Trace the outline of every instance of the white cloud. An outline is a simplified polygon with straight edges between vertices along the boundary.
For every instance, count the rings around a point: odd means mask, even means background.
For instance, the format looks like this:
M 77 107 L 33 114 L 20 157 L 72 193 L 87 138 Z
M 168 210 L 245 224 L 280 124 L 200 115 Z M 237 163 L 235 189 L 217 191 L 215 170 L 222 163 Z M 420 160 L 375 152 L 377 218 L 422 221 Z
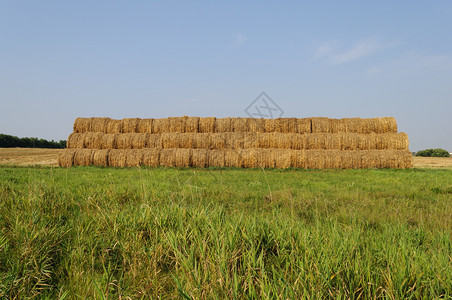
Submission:
M 231 44 L 231 48 L 237 48 L 247 41 L 247 37 L 244 34 L 238 33 L 235 38 L 234 42 Z

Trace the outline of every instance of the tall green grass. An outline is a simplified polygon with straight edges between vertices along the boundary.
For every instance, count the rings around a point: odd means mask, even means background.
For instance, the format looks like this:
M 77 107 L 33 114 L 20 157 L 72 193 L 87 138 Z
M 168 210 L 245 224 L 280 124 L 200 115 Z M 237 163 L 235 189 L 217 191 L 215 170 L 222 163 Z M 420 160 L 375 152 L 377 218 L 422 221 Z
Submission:
M 163 168 L 107 169 L 91 167 L 63 169 L 55 168 L 22 168 L 0 167 L 0 298 L 12 299 L 43 298 L 96 298 L 100 299 L 151 298 L 251 298 L 255 299 L 294 298 L 388 298 L 393 299 L 452 298 L 452 170 L 347 170 L 339 171 L 208 169 L 169 169 Z

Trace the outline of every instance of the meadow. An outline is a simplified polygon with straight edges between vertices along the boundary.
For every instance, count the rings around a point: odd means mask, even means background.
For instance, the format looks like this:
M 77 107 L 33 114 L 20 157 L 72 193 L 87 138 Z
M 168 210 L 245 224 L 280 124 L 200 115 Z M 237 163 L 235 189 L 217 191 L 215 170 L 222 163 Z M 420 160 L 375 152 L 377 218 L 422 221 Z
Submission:
M 223 299 L 349 298 L 354 299 L 383 298 L 391 299 L 452 298 L 452 170 L 439 169 L 383 170 L 280 170 L 209 168 L 205 169 L 73 167 L 69 168 L 1 166 L 0 172 L 0 298 L 11 299 L 45 298 L 52 299 L 146 299 L 150 298 Z

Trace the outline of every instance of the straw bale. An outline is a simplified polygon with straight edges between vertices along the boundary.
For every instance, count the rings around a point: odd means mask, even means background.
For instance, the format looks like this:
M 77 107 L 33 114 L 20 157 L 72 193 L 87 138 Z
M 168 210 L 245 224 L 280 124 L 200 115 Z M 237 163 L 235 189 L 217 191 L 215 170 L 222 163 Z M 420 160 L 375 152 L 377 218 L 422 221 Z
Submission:
M 234 132 L 240 132 L 240 133 L 248 131 L 246 118 L 231 118 L 231 131 Z
M 93 164 L 93 158 L 95 150 L 91 149 L 77 149 L 74 155 L 74 161 L 73 165 L 80 166 L 88 166 Z
M 279 128 L 280 131 L 278 132 L 285 133 L 296 133 L 298 129 L 297 123 L 297 119 L 295 118 L 278 118 Z
M 145 133 L 134 133 L 136 134 L 131 134 L 131 145 L 133 149 L 142 149 L 147 147 L 148 138 L 149 134 Z
M 194 145 L 194 139 L 197 134 L 198 133 L 185 133 L 181 134 L 176 134 L 175 139 L 177 139 L 177 143 L 174 144 L 175 147 L 180 148 L 188 149 L 195 148 Z
M 315 118 L 311 118 L 312 126 L 312 133 L 330 133 L 329 119 L 325 117 L 313 117 Z
M 74 156 L 77 149 L 65 149 L 61 151 L 58 157 L 58 163 L 60 167 L 71 167 L 74 163 Z
M 111 118 L 105 118 L 95 117 L 90 119 L 90 127 L 89 131 L 92 132 L 106 132 L 107 130 L 107 124 L 110 119 Z
M 192 145 L 194 149 L 210 149 L 210 137 L 211 133 L 199 133 L 197 134 L 190 135 L 193 139 Z
M 291 165 L 296 168 L 300 168 L 305 169 L 307 168 L 306 151 L 304 150 L 293 150 L 291 154 Z
M 147 148 L 162 148 L 162 135 L 160 134 L 148 134 L 147 136 L 147 140 L 146 144 Z
M 126 159 L 125 166 L 130 167 L 135 167 L 140 166 L 143 164 L 144 154 L 145 150 L 141 149 L 134 149 L 132 150 L 126 150 Z
M 160 135 L 161 143 L 161 147 L 165 149 L 175 148 L 179 148 L 180 136 L 183 134 L 177 133 L 163 133 Z
M 227 136 L 231 134 L 230 132 L 226 133 L 217 133 L 209 134 L 209 149 L 222 149 L 226 148 L 227 142 L 226 143 Z
M 117 148 L 116 143 L 117 136 L 120 134 L 110 134 L 106 133 L 108 134 L 103 134 L 100 139 L 100 148 L 103 149 L 112 149 Z
M 243 149 L 247 149 L 258 148 L 259 144 L 258 135 L 261 133 L 250 132 L 246 132 L 248 133 L 244 133 L 242 137 L 244 139 L 243 142 Z
M 232 131 L 231 118 L 229 117 L 227 118 L 217 118 L 215 122 L 215 132 L 220 133 L 230 132 Z
M 142 163 L 144 166 L 155 167 L 159 166 L 160 164 L 160 155 L 161 149 L 159 148 L 153 148 L 149 149 L 145 149 L 143 152 L 143 158 Z
M 191 166 L 192 162 L 191 155 L 191 149 L 175 149 L 175 166 L 178 167 L 187 167 Z
M 140 133 L 152 133 L 152 127 L 153 119 L 139 119 L 138 121 L 137 128 L 137 132 Z
M 228 167 L 241 167 L 241 150 L 237 149 L 224 149 L 224 156 L 225 166 Z
M 247 118 L 246 121 L 246 126 L 247 132 L 256 132 L 254 133 L 261 132 L 265 132 L 265 120 L 262 118 Z
M 170 132 L 169 129 L 169 119 L 167 118 L 162 118 L 158 119 L 154 119 L 152 123 L 152 133 L 155 134 L 167 133 Z
M 223 150 L 210 150 L 208 153 L 208 164 L 209 166 L 224 167 L 225 165 L 225 151 Z
M 256 149 L 257 148 L 270 148 L 271 146 L 272 141 L 271 140 L 271 134 L 269 133 L 260 133 L 256 135 L 257 145 Z
M 285 133 L 272 133 L 270 134 L 271 138 L 271 143 L 270 143 L 272 148 L 285 149 L 290 149 L 291 147 L 291 134 Z
M 105 167 L 108 166 L 108 157 L 110 150 L 111 149 L 103 149 L 101 150 L 95 150 L 93 156 L 93 164 L 97 166 L 101 166 Z
M 281 149 L 271 149 L 269 155 L 271 157 L 275 160 L 275 167 L 281 169 L 289 168 L 293 165 L 292 164 L 291 150 Z
M 312 122 L 311 118 L 297 118 L 299 119 L 295 119 L 295 131 L 293 132 L 301 134 L 312 133 Z
M 80 133 L 89 132 L 90 128 L 90 118 L 81 118 L 79 117 L 74 121 L 73 130 L 74 133 Z
M 205 117 L 199 119 L 199 132 L 202 133 L 211 133 L 215 132 L 215 123 L 216 118 L 214 117 Z
M 116 148 L 119 149 L 132 149 L 132 139 L 133 133 L 125 133 L 121 134 L 118 134 L 116 137 Z
M 106 133 L 116 134 L 124 132 L 123 131 L 123 124 L 122 120 L 110 119 L 106 121 Z
M 160 152 L 160 166 L 163 166 L 172 167 L 176 166 L 176 149 L 162 149 Z
M 83 133 L 71 133 L 68 138 L 67 143 L 67 148 L 83 148 L 84 146 L 84 140 L 85 134 Z
M 208 166 L 208 150 L 204 149 L 192 149 L 192 165 L 195 167 L 204 167 Z
M 290 143 L 291 147 L 289 148 L 296 150 L 300 150 L 307 149 L 307 137 L 311 135 L 309 134 L 291 134 L 289 138 L 291 139 Z
M 108 155 L 108 165 L 114 167 L 125 167 L 126 165 L 126 161 L 128 153 L 130 150 L 120 149 L 111 149 Z
M 258 153 L 261 152 L 261 153 L 265 151 L 266 150 L 258 149 L 245 149 L 241 151 L 242 155 L 241 156 L 241 166 L 245 167 L 246 168 L 255 168 L 259 167 L 258 157 Z
M 185 123 L 185 132 L 188 133 L 198 133 L 199 131 L 199 117 L 187 117 Z
M 277 119 L 264 119 L 264 128 L 265 132 L 269 133 L 276 132 L 280 131 L 280 127 L 279 120 Z
M 122 119 L 122 133 L 134 133 L 138 132 L 138 128 L 139 120 L 138 118 L 126 118 Z
M 93 149 L 100 149 L 101 147 L 101 139 L 104 134 L 100 132 L 88 132 L 83 134 L 84 136 L 84 147 L 82 148 Z
M 184 117 L 169 117 L 168 120 L 169 126 L 168 124 L 169 130 L 169 132 L 174 133 L 183 133 L 185 132 L 186 122 L 187 117 L 186 116 Z

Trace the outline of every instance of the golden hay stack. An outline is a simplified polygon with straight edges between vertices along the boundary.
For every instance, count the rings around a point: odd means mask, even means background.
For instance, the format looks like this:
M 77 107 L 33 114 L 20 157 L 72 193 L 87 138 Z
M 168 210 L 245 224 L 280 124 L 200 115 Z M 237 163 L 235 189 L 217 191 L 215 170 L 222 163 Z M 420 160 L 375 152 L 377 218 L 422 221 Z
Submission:
M 81 118 L 79 117 L 74 121 L 73 130 L 74 133 L 80 133 L 89 132 L 90 128 L 90 118 Z
M 145 166 L 152 167 L 156 167 L 160 165 L 160 155 L 161 149 L 159 148 L 154 148 L 150 149 L 145 149 L 143 152 L 143 159 L 142 164 Z
M 220 133 L 231 132 L 232 130 L 231 124 L 232 120 L 229 116 L 228 118 L 217 118 L 215 122 L 215 131 L 216 133 Z
M 123 119 L 122 120 L 122 133 L 137 133 L 138 131 L 139 119 L 137 118 L 125 118 Z
M 139 119 L 138 121 L 137 128 L 137 132 L 140 133 L 152 133 L 152 129 L 153 119 Z
M 96 150 L 92 149 L 77 149 L 74 155 L 73 164 L 73 165 L 78 166 L 86 166 L 93 165 L 94 161 L 94 154 Z
M 97 150 L 94 152 L 93 159 L 93 165 L 106 167 L 109 164 L 108 159 L 110 149 L 103 149 L 101 150 Z
M 74 156 L 77 149 L 65 149 L 61 151 L 58 157 L 58 163 L 60 167 L 70 167 L 74 165 Z
M 185 123 L 185 132 L 188 133 L 198 133 L 199 131 L 199 117 L 187 117 Z
M 169 119 L 167 118 L 161 118 L 159 119 L 154 119 L 152 123 L 152 133 L 155 134 L 168 133 L 169 131 Z
M 185 132 L 186 122 L 187 117 L 169 117 L 168 120 L 168 126 L 169 132 L 174 133 L 183 133 Z
M 199 119 L 199 133 L 211 133 L 215 132 L 215 128 L 216 118 L 214 117 L 205 117 Z
M 127 152 L 131 150 L 115 149 L 111 149 L 108 156 L 108 165 L 114 167 L 126 167 L 126 160 L 129 153 Z

